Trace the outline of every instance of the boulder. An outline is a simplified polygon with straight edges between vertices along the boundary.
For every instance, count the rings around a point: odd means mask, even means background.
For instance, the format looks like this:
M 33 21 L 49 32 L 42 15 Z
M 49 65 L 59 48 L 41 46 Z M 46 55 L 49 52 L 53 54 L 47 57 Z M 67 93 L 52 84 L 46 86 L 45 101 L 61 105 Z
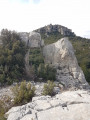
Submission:
M 7 120 L 90 120 L 90 92 L 88 91 L 82 90 L 78 90 L 76 91 L 67 91 L 57 95 L 51 98 L 50 96 L 46 96 L 34 97 L 32 101 L 32 102 L 29 103 L 25 105 L 11 108 L 6 114 L 7 118 Z
M 55 43 L 45 46 L 44 46 L 43 50 L 43 54 L 45 58 L 45 62 L 50 64 L 54 66 L 55 68 L 56 66 L 57 72 L 57 80 L 62 84 L 66 87 L 64 88 L 73 88 L 71 87 L 75 88 L 74 87 L 78 88 L 78 87 L 80 88 L 81 86 L 86 87 L 88 88 L 89 86 L 85 79 L 85 77 L 83 73 L 83 72 L 79 66 L 76 58 L 74 53 L 74 49 L 72 45 L 66 36 L 65 38 L 63 38 L 59 40 Z
M 39 48 L 43 46 L 44 46 L 44 42 L 41 38 L 41 35 L 39 33 L 35 32 L 25 33 L 27 32 L 22 32 L 20 33 L 19 33 L 22 40 L 23 41 L 25 42 L 28 47 L 33 48 Z

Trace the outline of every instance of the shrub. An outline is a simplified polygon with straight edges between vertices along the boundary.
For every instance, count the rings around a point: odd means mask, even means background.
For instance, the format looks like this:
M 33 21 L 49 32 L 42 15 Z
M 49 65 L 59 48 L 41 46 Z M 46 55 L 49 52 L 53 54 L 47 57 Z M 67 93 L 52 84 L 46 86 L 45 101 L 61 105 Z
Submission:
M 29 61 L 30 65 L 33 64 L 31 65 L 39 66 L 40 63 L 44 63 L 44 59 L 40 49 L 38 48 L 32 48 L 34 49 L 30 49 Z
M 56 69 L 51 66 L 47 64 L 40 64 L 38 68 L 38 74 L 37 75 L 40 79 L 40 77 L 44 79 L 45 80 L 52 80 L 52 81 L 56 79 Z
M 12 90 L 14 94 L 15 98 L 14 96 L 14 104 L 23 104 L 31 100 L 35 93 L 35 87 L 30 85 L 32 84 L 30 83 L 27 84 L 26 81 L 22 81 L 24 82 L 21 82 L 20 86 L 18 85 L 15 86 Z
M 13 31 L 8 31 L 7 29 L 3 29 L 1 32 L 0 39 L 1 39 L 3 43 L 0 47 L 0 84 L 4 85 L 5 84 L 12 84 L 12 83 L 17 81 L 18 80 L 22 80 L 23 78 L 25 67 L 25 59 L 24 59 L 27 49 L 24 42 L 20 40 L 22 39 L 21 38 L 20 36 L 17 32 Z
M 8 111 L 9 107 L 10 109 L 12 105 L 11 104 L 11 98 L 8 96 L 7 95 L 3 96 L 0 100 L 0 120 L 6 120 L 6 117 L 5 119 L 4 114 Z
M 30 49 L 29 62 L 30 66 L 31 64 L 32 70 L 34 67 L 34 76 L 36 76 L 38 78 L 42 78 L 44 80 L 55 80 L 56 78 L 56 69 L 51 66 L 52 65 L 46 64 L 45 65 L 43 54 L 42 56 L 42 52 L 39 47 L 38 49 L 36 48 L 32 48 L 34 49 Z
M 0 119 L 1 120 L 1 118 L 4 119 L 4 116 L 3 118 L 5 111 L 4 105 L 3 101 L 0 100 Z
M 54 82 L 53 82 L 49 80 L 48 80 L 46 84 L 44 84 L 43 93 L 41 94 L 46 95 L 48 95 L 53 96 L 54 94 L 54 89 L 55 85 Z

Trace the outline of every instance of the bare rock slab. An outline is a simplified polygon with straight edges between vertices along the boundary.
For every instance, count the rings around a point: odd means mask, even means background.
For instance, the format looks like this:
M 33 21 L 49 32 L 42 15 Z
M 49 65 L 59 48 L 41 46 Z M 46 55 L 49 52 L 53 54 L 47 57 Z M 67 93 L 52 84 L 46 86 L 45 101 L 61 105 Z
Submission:
M 88 91 L 80 90 L 76 90 L 78 91 L 67 91 L 57 95 L 53 97 L 47 96 L 34 97 L 32 101 L 32 102 L 29 103 L 25 105 L 11 108 L 6 114 L 6 115 L 8 119 L 6 120 L 90 120 L 90 92 Z

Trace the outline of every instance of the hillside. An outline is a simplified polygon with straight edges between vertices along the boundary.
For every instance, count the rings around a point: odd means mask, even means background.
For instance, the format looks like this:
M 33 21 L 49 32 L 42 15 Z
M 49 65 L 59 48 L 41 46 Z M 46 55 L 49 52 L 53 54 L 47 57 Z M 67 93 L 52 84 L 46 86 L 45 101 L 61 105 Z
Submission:
M 86 81 L 83 72 L 79 66 L 76 58 L 74 53 L 75 51 L 79 62 L 79 63 L 83 69 L 86 76 L 88 82 L 89 82 L 90 66 L 89 57 L 90 59 L 89 51 L 89 47 L 90 43 L 89 40 L 75 36 L 75 35 L 70 29 L 60 26 L 58 28 L 58 25 L 55 26 L 49 25 L 53 27 L 48 27 L 49 31 L 45 28 L 44 32 L 41 32 L 41 36 L 39 33 L 35 32 L 25 33 L 27 32 L 18 33 L 14 31 L 8 31 L 7 29 L 3 29 L 1 33 L 0 39 L 2 40 L 0 48 L 0 85 L 3 85 L 12 84 L 12 89 L 5 88 L 5 86 L 3 86 L 0 91 L 1 92 L 0 97 L 1 95 L 0 104 L 0 120 L 6 120 L 4 117 L 5 112 L 6 112 L 11 108 L 10 116 L 7 112 L 6 118 L 8 117 L 8 120 L 21 120 L 19 119 L 25 120 L 30 118 L 30 120 L 35 118 L 30 114 L 33 112 L 33 108 L 31 112 L 29 111 L 25 108 L 25 115 L 23 110 L 22 114 L 21 111 L 17 116 L 17 112 L 13 112 L 13 106 L 26 104 L 29 101 L 31 105 L 32 104 L 30 101 L 34 99 L 33 97 L 36 96 L 35 98 L 38 100 L 37 98 L 39 96 L 44 95 L 48 95 L 52 96 L 56 94 L 62 94 L 60 93 L 66 90 L 75 91 L 79 89 L 81 89 L 82 91 L 82 95 L 78 90 L 75 96 L 78 94 L 78 97 L 82 98 L 83 91 L 84 90 L 90 91 L 90 87 Z M 58 100 L 56 104 L 56 102 L 57 98 L 55 98 L 53 102 L 55 102 L 55 103 L 53 107 L 50 106 L 51 112 L 54 106 L 56 109 L 58 104 L 61 105 L 61 109 L 66 106 L 67 100 L 65 104 L 59 101 Z M 38 113 L 38 108 L 40 112 L 42 109 L 42 98 L 39 104 L 41 106 L 36 108 L 32 107 L 37 111 L 37 116 L 35 111 L 34 116 L 36 115 L 36 120 L 38 119 L 39 120 L 39 117 L 37 117 Z M 82 109 L 87 109 L 87 106 L 84 107 L 84 104 L 82 104 Z M 69 98 L 69 102 L 71 99 L 71 95 L 72 94 L 68 93 Z M 48 117 L 47 120 L 52 116 L 44 115 Z M 75 99 L 71 102 L 76 101 L 76 96 Z M 55 118 L 57 118 L 56 112 L 55 114 Z M 46 107 L 45 108 L 45 110 L 50 108 Z M 68 39 L 66 36 L 69 36 L 69 41 Z M 78 113 L 80 117 L 83 116 Z M 47 100 L 45 105 L 46 106 L 47 106 Z M 71 43 L 71 41 L 73 43 L 73 47 Z M 23 82 L 20 82 L 24 80 L 27 80 Z M 82 101 L 83 100 L 78 101 L 81 103 Z M 88 117 L 88 114 L 84 115 Z M 43 31 L 43 29 L 38 31 Z M 45 100 L 47 98 L 44 96 Z M 31 116 L 26 116 L 27 114 Z M 43 115 L 40 120 L 42 120 Z M 15 96 L 14 98 L 13 100 L 13 96 Z M 77 108 L 78 112 L 79 108 Z M 58 114 L 60 114 L 59 112 L 58 110 Z M 78 102 L 74 103 L 77 104 Z M 14 108 L 17 109 L 15 106 Z M 90 101 L 89 98 L 88 101 Z M 74 45 L 74 50 L 73 48 Z M 84 53 L 82 52 L 85 51 Z M 13 86 L 16 85 L 15 87 Z M 30 109 L 32 108 L 31 106 Z M 67 109 L 68 111 L 68 106 Z M 16 118 L 15 116 L 16 113 Z
M 60 38 L 68 36 L 69 38 L 69 39 L 73 45 L 78 62 L 84 72 L 85 76 L 87 81 L 90 82 L 90 48 L 90 40 L 88 39 L 83 38 L 75 35 L 75 34 L 72 30 L 60 25 L 51 25 L 50 23 L 50 25 L 40 28 L 34 31 L 41 33 L 41 37 L 39 34 L 35 35 L 34 33 L 30 35 L 29 34 L 29 33 L 20 33 L 21 38 L 13 33 L 13 37 L 10 32 L 6 30 L 6 33 L 2 32 L 2 34 L 6 34 L 7 36 L 7 38 L 4 37 L 3 40 L 4 43 L 3 50 L 1 46 L 0 49 L 1 49 L 0 52 L 1 56 L 0 57 L 1 58 L 0 61 L 0 81 L 5 82 L 9 82 L 7 83 L 11 84 L 13 80 L 10 79 L 14 79 L 14 81 L 18 81 L 17 77 L 20 76 L 19 77 L 19 81 L 22 77 L 23 79 L 23 75 L 22 71 L 24 70 L 24 64 L 19 63 L 19 61 L 16 62 L 15 60 L 11 58 L 11 55 L 15 57 L 18 56 L 17 59 L 19 56 L 19 60 L 21 60 L 23 51 L 25 52 L 27 50 L 22 49 L 22 51 L 20 51 L 21 48 L 17 48 L 20 49 L 16 51 L 14 51 L 15 47 L 15 45 L 19 46 L 20 47 L 18 42 L 18 45 L 17 44 L 18 39 L 22 39 L 25 43 L 27 40 L 27 44 L 26 45 L 34 47 L 38 46 L 39 47 L 38 45 L 40 42 L 42 46 L 45 43 L 45 45 L 53 43 L 60 39 Z M 38 69 L 42 66 L 43 62 L 44 64 L 42 56 L 39 49 L 39 52 L 38 52 L 37 48 L 36 50 L 32 50 L 32 55 L 29 56 L 29 62 L 32 66 L 33 64 L 33 68 L 30 68 L 34 70 L 36 75 L 38 76 L 37 73 L 37 69 Z M 36 37 L 34 38 L 35 40 L 33 44 L 31 46 L 31 44 L 33 40 L 31 37 L 31 41 L 28 45 L 28 35 L 31 36 L 32 36 Z M 16 68 L 17 65 L 20 66 L 20 69 Z M 12 66 L 12 63 L 14 63 L 12 68 L 9 66 Z M 19 73 L 21 73 L 18 76 L 16 75 Z M 9 35 L 10 33 L 11 37 L 10 39 Z M 44 41 L 45 42 L 41 41 L 42 38 Z M 39 57 L 37 57 L 38 55 L 39 54 Z M 40 41 L 38 41 L 39 39 L 40 39 Z M 20 53 L 20 54 L 17 53 L 21 52 Z M 13 75 L 14 77 L 14 78 L 12 77 Z M 8 63 L 9 60 L 9 65 Z M 21 42 L 20 44 L 22 44 Z M 20 57 L 21 55 L 21 59 Z M 22 63 L 24 63 L 23 61 Z M 16 72 L 17 70 L 18 72 Z M 5 72 L 2 72 L 3 71 Z
M 47 44 L 50 44 L 56 42 L 57 40 L 61 38 L 67 36 L 65 37 L 69 37 L 69 39 L 71 42 L 75 50 L 75 54 L 77 58 L 79 64 L 82 69 L 83 70 L 87 81 L 90 82 L 90 39 L 83 38 L 75 35 L 74 31 L 73 33 L 71 29 L 69 29 L 66 27 L 59 25 L 50 25 L 52 24 L 48 25 L 44 27 L 37 29 L 35 31 L 40 33 L 42 38 L 47 46 Z

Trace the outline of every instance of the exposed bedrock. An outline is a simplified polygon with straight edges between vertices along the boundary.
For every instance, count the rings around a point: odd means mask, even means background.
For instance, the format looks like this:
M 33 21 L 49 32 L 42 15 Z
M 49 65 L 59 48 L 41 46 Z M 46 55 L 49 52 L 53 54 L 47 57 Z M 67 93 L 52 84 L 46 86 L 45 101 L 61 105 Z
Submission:
M 88 91 L 79 90 L 77 91 L 71 91 L 63 92 L 62 94 L 58 94 L 54 97 L 52 98 L 49 96 L 44 96 L 34 97 L 31 102 L 25 105 L 11 108 L 6 114 L 6 115 L 8 119 L 6 120 L 90 120 L 90 92 Z
M 35 32 L 25 33 L 27 32 L 22 32 L 20 33 L 19 33 L 21 37 L 21 39 L 25 42 L 28 47 L 33 48 L 39 48 L 43 46 L 44 45 L 44 41 L 41 39 L 41 35 L 39 33 Z
M 69 41 L 67 37 L 63 38 L 59 40 L 55 43 L 48 45 L 43 48 L 43 54 L 45 58 L 45 62 L 51 64 L 55 67 L 56 67 L 57 71 L 57 75 L 56 76 L 58 81 L 60 81 L 65 87 L 66 88 L 76 87 L 77 89 L 78 87 L 81 88 L 79 87 L 87 88 L 89 87 L 87 81 L 86 83 L 85 77 L 83 73 L 83 72 L 79 66 L 76 58 L 74 53 L 74 49 L 72 45 Z

